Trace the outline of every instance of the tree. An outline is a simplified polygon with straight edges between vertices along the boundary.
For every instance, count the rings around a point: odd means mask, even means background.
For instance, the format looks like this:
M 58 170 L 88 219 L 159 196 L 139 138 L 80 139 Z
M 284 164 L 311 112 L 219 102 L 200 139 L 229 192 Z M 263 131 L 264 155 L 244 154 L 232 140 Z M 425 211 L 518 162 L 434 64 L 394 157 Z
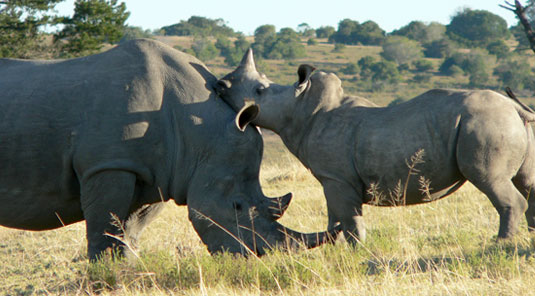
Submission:
M 516 51 L 520 51 L 523 50 L 528 49 L 531 47 L 528 38 L 526 38 L 526 34 L 524 30 L 524 28 L 521 23 L 517 23 L 517 24 L 510 27 L 509 30 L 513 36 L 514 38 L 518 43 L 517 48 L 516 46 Z
M 341 21 L 340 21 L 338 25 L 338 29 L 335 33 L 330 36 L 329 41 L 332 42 L 337 43 L 352 44 L 356 44 L 357 42 L 351 38 L 352 33 L 358 29 L 356 28 L 360 25 L 359 24 L 358 22 L 350 19 L 345 19 Z
M 371 73 L 371 78 L 375 88 L 381 89 L 388 84 L 393 85 L 397 84 L 401 80 L 401 76 L 399 72 L 395 63 L 388 61 L 382 60 L 371 65 L 370 69 Z
M 40 49 L 40 43 L 42 35 L 40 29 L 44 26 L 52 23 L 52 18 L 46 13 L 54 8 L 56 4 L 63 0 L 44 0 L 36 1 L 10 0 L 0 1 L 0 57 L 30 58 L 34 52 Z
M 316 37 L 319 38 L 330 38 L 335 32 L 335 28 L 331 26 L 323 26 L 317 29 L 316 30 Z
M 418 42 L 409 39 L 405 37 L 399 36 L 391 36 L 387 38 L 382 46 L 383 50 L 381 56 L 387 60 L 396 62 L 398 64 L 402 64 L 409 63 L 418 58 L 422 57 L 422 50 Z
M 225 63 L 229 66 L 234 67 L 238 65 L 241 59 L 245 52 L 252 45 L 248 42 L 243 35 L 239 35 L 237 39 L 232 44 L 226 36 L 220 36 L 214 46 L 220 51 L 221 56 L 223 56 Z
M 275 42 L 277 38 L 276 33 L 276 29 L 274 25 L 262 25 L 255 30 L 254 34 L 254 38 L 255 42 L 252 46 L 254 51 L 257 56 L 263 56 L 267 55 L 267 53 L 271 48 Z
M 432 22 L 427 26 L 426 31 L 426 42 L 430 42 L 444 38 L 445 38 L 446 30 L 446 26 L 437 22 Z
M 478 10 L 464 9 L 456 14 L 452 19 L 449 25 L 447 25 L 447 34 L 451 39 L 466 45 L 469 46 L 484 46 L 493 41 L 501 39 L 507 39 L 510 35 L 508 30 L 506 21 L 499 16 L 484 10 Z
M 306 54 L 304 46 L 301 44 L 299 36 L 293 29 L 289 28 L 282 28 L 277 34 L 277 38 L 271 48 L 267 54 L 266 58 L 271 59 L 293 59 L 302 57 Z
M 365 56 L 360 59 L 357 63 L 360 69 L 360 73 L 359 74 L 361 78 L 365 80 L 371 77 L 372 74 L 371 69 L 372 66 L 375 62 L 375 58 L 372 56 Z
M 212 36 L 218 36 L 223 35 L 229 37 L 233 37 L 237 35 L 232 28 L 228 27 L 223 19 L 210 19 L 205 17 L 197 16 L 192 16 L 186 21 L 180 21 L 180 23 L 175 24 L 167 26 L 161 28 L 165 35 L 188 36 L 205 36 L 203 37 Z
M 283 28 L 277 33 L 275 33 L 275 27 L 271 25 L 264 25 L 255 29 L 255 42 L 252 47 L 256 54 L 268 59 L 292 59 L 305 56 L 305 49 L 301 42 L 299 35 L 297 32 L 290 28 Z
M 192 45 L 192 49 L 196 57 L 203 61 L 208 61 L 213 59 L 218 56 L 219 52 L 212 42 L 211 42 L 205 37 L 196 37 Z
M 367 21 L 356 27 L 358 28 L 352 34 L 352 39 L 357 41 L 364 45 L 381 45 L 385 38 L 385 31 L 380 28 L 378 24 L 372 21 Z
M 533 31 L 532 24 L 535 19 L 535 11 L 534 7 L 535 1 L 530 0 L 527 6 L 523 7 L 521 3 L 517 0 L 515 0 L 514 5 L 506 1 L 505 2 L 506 5 L 500 5 L 501 7 L 511 11 L 515 13 L 519 20 L 519 24 L 518 24 L 512 28 L 513 33 L 515 37 L 519 42 L 519 48 L 525 45 L 529 45 L 531 49 L 535 52 L 535 31 Z M 523 27 L 524 34 L 520 33 L 522 29 L 519 27 Z M 527 40 L 522 37 L 523 36 L 527 37 Z
M 424 47 L 424 55 L 429 58 L 444 58 L 449 56 L 455 51 L 455 46 L 453 42 L 447 38 L 442 38 L 444 39 L 440 39 L 432 41 L 423 45 Z
M 508 45 L 502 40 L 497 40 L 488 44 L 486 48 L 489 53 L 494 55 L 499 59 L 503 59 L 509 56 L 510 50 Z
M 348 63 L 348 64 L 340 69 L 340 72 L 347 75 L 354 75 L 358 73 L 359 73 L 359 67 L 357 63 Z
M 451 75 L 458 73 L 457 67 L 458 67 L 469 76 L 471 86 L 482 86 L 486 84 L 489 78 L 489 71 L 487 63 L 491 58 L 489 55 L 481 51 L 472 51 L 469 53 L 463 53 L 457 52 L 443 62 L 439 70 L 442 74 Z
M 315 36 L 315 30 L 310 27 L 307 23 L 302 23 L 298 25 L 297 30 L 297 31 L 301 36 L 306 37 L 311 37 Z
M 428 25 L 420 21 L 412 21 L 407 25 L 399 29 L 392 32 L 390 35 L 403 36 L 408 38 L 422 43 L 431 42 L 438 39 L 443 38 L 444 34 L 446 30 L 444 25 L 434 22 L 433 22 Z
M 533 82 L 535 78 L 533 74 L 532 70 L 529 64 L 524 62 L 514 61 L 509 60 L 501 63 L 494 70 L 493 74 L 497 76 L 501 87 L 509 86 L 513 89 L 519 89 L 528 88 L 533 86 Z
M 375 22 L 371 21 L 364 22 L 362 25 L 355 21 L 348 19 L 344 19 L 339 23 L 338 30 L 334 34 L 330 36 L 329 40 L 330 42 L 348 44 L 380 45 L 383 41 L 385 37 L 385 31 L 380 28 Z
M 150 30 L 144 30 L 140 27 L 132 26 L 126 26 L 123 30 L 123 36 L 120 41 L 120 43 L 125 42 L 131 40 L 142 38 L 151 38 L 153 35 Z
M 390 35 L 403 36 L 413 40 L 420 41 L 420 42 L 425 40 L 426 38 L 426 26 L 423 22 L 419 21 L 412 21 L 407 25 L 397 30 L 394 30 Z
M 126 9 L 126 5 L 123 3 L 118 4 L 118 0 L 78 0 L 75 2 L 74 15 L 69 18 L 62 18 L 61 21 L 65 25 L 62 31 L 55 35 L 55 41 L 67 42 L 62 47 L 66 53 L 76 56 L 87 55 L 99 51 L 104 43 L 116 43 L 121 40 L 125 27 L 125 23 L 130 14 Z

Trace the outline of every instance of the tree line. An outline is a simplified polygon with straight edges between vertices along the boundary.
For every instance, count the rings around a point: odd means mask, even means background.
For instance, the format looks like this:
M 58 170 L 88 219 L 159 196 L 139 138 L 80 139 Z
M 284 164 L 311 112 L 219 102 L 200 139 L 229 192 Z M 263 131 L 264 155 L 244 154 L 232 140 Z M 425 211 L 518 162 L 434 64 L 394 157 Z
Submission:
M 130 39 L 155 35 L 193 36 L 193 46 L 182 49 L 205 61 L 222 56 L 228 66 L 235 66 L 247 48 L 252 47 L 259 58 L 292 60 L 306 56 L 305 44 L 314 45 L 321 39 L 334 44 L 334 51 L 343 51 L 346 45 L 382 46 L 382 50 L 379 61 L 372 57 L 364 57 L 343 67 L 340 72 L 349 75 L 354 75 L 370 84 L 370 88 L 380 89 L 386 85 L 399 83 L 405 71 L 419 72 L 414 77 L 415 82 L 428 82 L 431 78 L 430 70 L 434 67 L 426 58 L 444 59 L 438 70 L 441 74 L 450 76 L 467 75 L 471 86 L 484 86 L 491 75 L 497 76 L 501 82 L 515 88 L 535 89 L 535 77 L 529 64 L 522 62 L 517 52 L 530 47 L 520 23 L 509 28 L 503 18 L 485 10 L 462 9 L 457 12 L 446 25 L 434 22 L 428 23 L 413 21 L 389 34 L 373 21 L 360 22 L 346 18 L 339 22 L 338 27 L 324 26 L 314 29 L 304 22 L 295 29 L 282 27 L 278 32 L 274 25 L 263 25 L 255 29 L 253 43 L 242 34 L 227 26 L 224 20 L 194 16 L 175 24 L 163 27 L 153 32 L 125 25 L 129 15 L 125 3 L 114 0 L 76 0 L 72 16 L 53 16 L 50 12 L 61 0 L 0 0 L 0 57 L 30 58 L 35 57 L 64 57 L 81 56 L 97 52 L 106 44 L 113 44 Z M 531 23 L 535 19 L 535 9 L 526 9 L 526 15 Z M 513 52 L 507 40 L 515 39 L 519 44 Z M 490 58 L 497 60 L 497 67 L 490 69 L 487 62 Z M 58 28 L 54 33 L 46 33 L 43 28 L 48 27 Z M 52 44 L 42 41 L 47 38 L 52 38 Z M 535 0 L 528 0 L 529 8 Z

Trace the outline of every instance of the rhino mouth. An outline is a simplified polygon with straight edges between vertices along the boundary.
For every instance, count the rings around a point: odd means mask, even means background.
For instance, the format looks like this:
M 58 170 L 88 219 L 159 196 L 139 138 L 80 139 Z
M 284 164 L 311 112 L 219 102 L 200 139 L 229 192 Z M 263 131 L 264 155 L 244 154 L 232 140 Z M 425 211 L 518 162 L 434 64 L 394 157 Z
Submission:
M 208 251 L 212 254 L 217 254 L 223 252 L 227 252 L 240 255 L 247 257 L 252 256 L 261 256 L 265 255 L 270 251 L 278 249 L 286 251 L 304 249 L 311 249 L 327 243 L 334 243 L 341 231 L 340 224 L 332 229 L 323 232 L 303 233 L 293 230 L 275 222 L 275 229 L 270 230 L 268 235 L 263 235 L 255 230 L 254 232 L 248 227 L 240 226 L 241 232 L 238 236 L 228 233 L 233 237 L 234 242 L 233 246 L 224 246 L 207 243 Z
M 340 224 L 326 231 L 309 233 L 304 233 L 288 228 L 274 220 L 268 221 L 270 219 L 255 219 L 256 227 L 251 222 L 251 226 L 241 225 L 235 225 L 233 231 L 225 228 L 213 220 L 208 217 L 210 225 L 201 232 L 197 231 L 201 239 L 211 254 L 215 254 L 223 252 L 227 252 L 240 255 L 247 257 L 252 256 L 262 256 L 273 250 L 279 249 L 285 251 L 303 249 L 311 249 L 327 243 L 334 243 L 342 230 Z M 199 220 L 194 226 L 200 222 Z

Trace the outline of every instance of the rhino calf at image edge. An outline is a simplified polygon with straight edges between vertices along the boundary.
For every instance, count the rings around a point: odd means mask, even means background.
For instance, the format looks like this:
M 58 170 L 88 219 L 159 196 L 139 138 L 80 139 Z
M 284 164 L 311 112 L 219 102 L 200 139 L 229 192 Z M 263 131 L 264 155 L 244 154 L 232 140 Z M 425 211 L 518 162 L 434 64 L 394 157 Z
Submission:
M 352 245 L 366 237 L 362 209 L 363 204 L 383 206 L 420 204 L 442 198 L 452 193 L 469 181 L 487 196 L 499 214 L 498 238 L 509 238 L 516 232 L 522 216 L 526 217 L 529 231 L 535 231 L 535 193 L 530 189 L 535 187 L 535 145 L 531 122 L 535 121 L 535 113 L 515 98 L 509 98 L 491 90 L 463 90 L 433 89 L 404 103 L 383 108 L 361 97 L 344 95 L 340 80 L 336 75 L 318 71 L 311 65 L 302 65 L 297 69 L 298 81 L 293 85 L 284 86 L 274 83 L 256 69 L 251 49 L 244 56 L 238 68 L 218 81 L 216 88 L 218 95 L 236 110 L 253 103 L 259 106 L 260 112 L 251 123 L 276 132 L 287 147 L 312 173 L 322 185 L 327 203 L 330 227 L 340 222 L 346 238 Z
M 289 229 L 275 221 L 282 216 L 290 201 L 291 194 L 278 198 L 269 198 L 263 195 L 258 178 L 263 147 L 262 139 L 257 130 L 247 125 L 257 114 L 258 106 L 250 105 L 237 112 L 216 97 L 213 87 L 217 80 L 201 61 L 159 42 L 150 40 L 137 40 L 122 44 L 104 53 L 70 60 L 34 61 L 0 59 L 0 164 L 0 225 L 25 230 L 47 230 L 86 220 L 89 259 L 97 259 L 102 252 L 124 245 L 117 238 L 124 228 L 126 237 L 134 245 L 143 229 L 161 209 L 164 201 L 173 200 L 179 205 L 187 205 L 191 224 L 211 253 L 226 250 L 233 253 L 261 255 L 275 246 L 290 247 L 301 245 L 311 248 L 326 242 L 335 237 L 338 231 L 304 234 Z M 248 215 L 253 209 L 257 215 Z

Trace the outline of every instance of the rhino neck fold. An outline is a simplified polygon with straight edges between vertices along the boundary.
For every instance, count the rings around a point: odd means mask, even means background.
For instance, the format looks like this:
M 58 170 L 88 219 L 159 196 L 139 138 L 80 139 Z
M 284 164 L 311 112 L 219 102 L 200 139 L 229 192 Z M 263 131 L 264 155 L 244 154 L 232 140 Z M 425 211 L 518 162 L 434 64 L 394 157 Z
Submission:
M 290 152 L 296 156 L 306 167 L 309 167 L 305 160 L 309 159 L 305 156 L 306 150 L 307 141 L 310 134 L 314 127 L 314 114 L 308 117 L 310 118 L 305 118 L 301 119 L 294 117 L 289 120 L 278 130 L 274 130 L 281 138 L 283 142 Z

